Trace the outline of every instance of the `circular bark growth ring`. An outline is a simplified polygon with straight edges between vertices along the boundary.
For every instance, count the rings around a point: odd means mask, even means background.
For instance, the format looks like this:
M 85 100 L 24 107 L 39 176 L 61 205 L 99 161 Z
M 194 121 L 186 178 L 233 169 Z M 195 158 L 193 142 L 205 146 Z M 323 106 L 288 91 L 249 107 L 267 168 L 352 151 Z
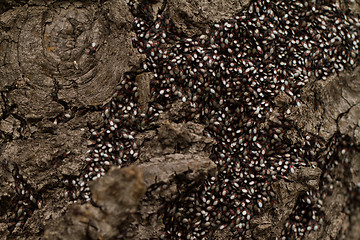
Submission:
M 102 105 L 106 103 L 125 72 L 130 71 L 137 65 L 141 55 L 131 46 L 131 32 L 130 32 L 132 16 L 129 12 L 125 2 L 114 4 L 95 5 L 90 2 L 77 2 L 72 4 L 65 2 L 56 2 L 47 7 L 33 6 L 26 8 L 24 12 L 24 19 L 19 19 L 20 25 L 18 51 L 18 61 L 21 73 L 27 83 L 41 91 L 41 101 L 48 102 L 54 97 L 67 103 L 69 107 L 77 106 Z M 129 14 L 120 14 L 121 18 L 111 19 L 115 12 L 125 12 Z M 109 20 L 117 23 L 118 28 L 114 29 L 108 24 Z M 15 98 L 15 102 L 19 107 L 21 104 Z M 39 111 L 36 115 L 42 115 Z M 32 95 L 39 95 L 37 92 Z
M 61 8 L 56 10 L 52 9 L 45 13 L 45 23 L 43 35 L 43 51 L 46 59 L 53 63 L 61 65 L 73 64 L 73 61 L 79 61 L 82 57 L 84 62 L 91 62 L 92 58 L 88 53 L 92 42 L 102 43 L 104 40 L 99 38 L 104 35 L 99 33 L 105 33 L 104 25 L 99 24 L 93 24 L 95 20 L 95 11 L 91 8 L 73 8 L 65 9 Z

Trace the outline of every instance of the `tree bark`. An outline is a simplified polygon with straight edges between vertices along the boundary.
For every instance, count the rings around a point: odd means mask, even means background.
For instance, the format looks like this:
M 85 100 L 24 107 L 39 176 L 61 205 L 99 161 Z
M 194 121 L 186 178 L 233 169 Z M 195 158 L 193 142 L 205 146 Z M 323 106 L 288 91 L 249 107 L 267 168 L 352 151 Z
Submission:
M 147 112 L 151 98 L 150 84 L 154 79 L 153 73 L 143 71 L 142 66 L 146 56 L 132 46 L 134 16 L 124 0 L 78 1 L 7 0 L 0 4 L 0 164 L 0 235 L 2 239 L 158 239 L 164 232 L 164 202 L 171 202 L 181 189 L 190 189 L 203 183 L 206 178 L 215 176 L 216 166 L 210 157 L 214 140 L 203 136 L 205 125 L 196 120 L 184 121 L 188 115 L 193 114 L 188 103 L 178 100 L 154 122 L 138 124 L 137 144 L 140 149 L 140 156 L 131 167 L 120 169 L 114 167 L 102 178 L 89 183 L 93 199 L 86 203 L 74 200 L 67 191 L 66 179 L 77 179 L 85 168 L 93 129 L 101 129 L 108 123 L 106 110 L 113 98 L 119 98 L 119 87 L 126 76 L 135 76 L 141 113 Z M 360 67 L 356 67 L 353 71 L 333 74 L 325 80 L 313 80 L 301 89 L 300 106 L 294 108 L 285 117 L 304 133 L 309 133 L 321 140 L 319 144 L 338 159 L 331 175 L 327 176 L 320 165 L 308 166 L 297 169 L 285 179 L 275 182 L 273 186 L 277 202 L 252 220 L 246 236 L 250 239 L 273 239 L 280 236 L 286 221 L 298 203 L 300 194 L 320 187 L 326 179 L 330 178 L 332 193 L 323 199 L 324 221 L 319 230 L 309 232 L 305 239 L 357 239 L 360 232 L 359 190 L 360 172 Z M 248 5 L 250 1 L 199 1 L 169 0 L 165 1 L 148 1 L 154 14 L 165 11 L 179 33 L 185 33 L 189 37 L 209 33 L 213 24 L 228 18 Z M 360 4 L 356 2 L 340 1 L 343 10 L 359 15 Z M 225 231 L 215 230 L 214 239 L 229 239 L 231 235 Z M 286 95 L 279 95 L 274 101 L 279 109 L 287 102 Z M 300 138 L 296 133 L 286 132 L 287 137 L 295 142 Z M 113 194 L 127 197 L 115 199 Z M 116 188 L 117 184 L 125 187 Z

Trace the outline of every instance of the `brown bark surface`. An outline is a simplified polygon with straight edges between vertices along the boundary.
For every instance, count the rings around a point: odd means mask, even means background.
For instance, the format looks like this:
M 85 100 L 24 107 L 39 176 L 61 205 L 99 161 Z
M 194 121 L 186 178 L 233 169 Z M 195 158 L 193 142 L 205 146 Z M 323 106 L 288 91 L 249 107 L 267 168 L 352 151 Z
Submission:
M 87 152 L 92 129 L 100 129 L 104 124 L 105 107 L 116 94 L 117 87 L 126 73 L 135 76 L 142 113 L 146 111 L 151 97 L 149 85 L 153 78 L 152 73 L 143 72 L 141 65 L 145 57 L 132 46 L 133 28 L 133 16 L 130 12 L 125 0 L 79 1 L 43 1 L 39 0 L 19 1 L 8 0 L 0 2 L 0 239 L 157 239 L 164 233 L 163 212 L 164 202 L 169 202 L 179 190 L 201 184 L 204 179 L 215 174 L 216 166 L 209 158 L 214 141 L 203 136 L 204 126 L 195 121 L 183 122 L 184 116 L 192 113 L 188 104 L 178 101 L 156 121 L 148 125 L 140 124 L 136 140 L 141 152 L 138 160 L 132 166 L 120 169 L 115 167 L 103 177 L 90 183 L 93 200 L 86 203 L 72 201 L 66 196 L 64 182 L 68 177 L 78 177 L 86 163 Z M 360 66 L 353 71 L 331 76 L 325 81 L 317 79 L 309 83 L 302 89 L 301 106 L 294 108 L 287 116 L 297 128 L 319 137 L 322 147 L 330 146 L 329 150 L 339 159 L 330 178 L 333 193 L 324 199 L 325 219 L 319 230 L 310 232 L 305 239 L 358 239 L 360 232 L 359 188 L 360 176 Z M 318 188 L 324 172 L 313 162 L 314 166 L 299 168 L 286 179 L 279 180 L 273 187 L 277 201 L 259 216 L 251 220 L 251 226 L 247 233 L 248 239 L 274 239 L 279 236 L 301 193 Z M 154 13 L 165 6 L 176 28 L 190 36 L 209 32 L 213 24 L 229 17 L 247 5 L 249 1 L 202 1 L 168 0 L 165 5 L 164 1 L 151 1 Z M 26 220 L 23 225 L 13 220 L 17 213 L 22 189 L 18 187 L 14 174 L 21 176 L 27 198 L 33 197 Z M 358 2 L 344 4 L 341 0 L 343 8 L 359 15 L 360 7 Z M 231 239 L 226 230 L 214 232 L 215 239 Z M 279 108 L 287 101 L 285 96 L 279 96 L 276 100 Z M 295 141 L 298 137 L 296 133 L 288 132 L 287 137 Z

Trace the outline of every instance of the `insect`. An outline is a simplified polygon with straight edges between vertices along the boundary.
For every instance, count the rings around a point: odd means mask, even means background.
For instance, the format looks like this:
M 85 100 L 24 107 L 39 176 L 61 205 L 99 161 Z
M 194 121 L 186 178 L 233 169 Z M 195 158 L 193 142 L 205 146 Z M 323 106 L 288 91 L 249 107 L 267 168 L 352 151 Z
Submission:
M 91 55 L 96 53 L 96 43 L 94 42 L 92 42 L 90 47 L 89 54 Z

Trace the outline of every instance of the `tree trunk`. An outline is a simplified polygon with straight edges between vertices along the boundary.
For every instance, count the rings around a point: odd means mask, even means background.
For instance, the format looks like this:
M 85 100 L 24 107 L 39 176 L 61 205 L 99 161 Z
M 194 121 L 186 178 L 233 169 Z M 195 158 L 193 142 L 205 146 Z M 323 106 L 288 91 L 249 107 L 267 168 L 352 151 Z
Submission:
M 0 4 L 0 149 L 0 239 L 241 239 L 357 239 L 360 232 L 360 72 L 358 51 L 360 5 L 358 1 L 296 1 L 282 5 L 280 1 L 108 0 L 66 1 L 6 0 Z M 267 81 L 259 79 L 270 69 L 275 69 Z M 237 66 L 246 66 L 250 60 L 256 63 L 242 69 L 233 74 Z M 281 25 L 269 25 L 279 17 Z M 301 54 L 302 62 L 294 55 Z

